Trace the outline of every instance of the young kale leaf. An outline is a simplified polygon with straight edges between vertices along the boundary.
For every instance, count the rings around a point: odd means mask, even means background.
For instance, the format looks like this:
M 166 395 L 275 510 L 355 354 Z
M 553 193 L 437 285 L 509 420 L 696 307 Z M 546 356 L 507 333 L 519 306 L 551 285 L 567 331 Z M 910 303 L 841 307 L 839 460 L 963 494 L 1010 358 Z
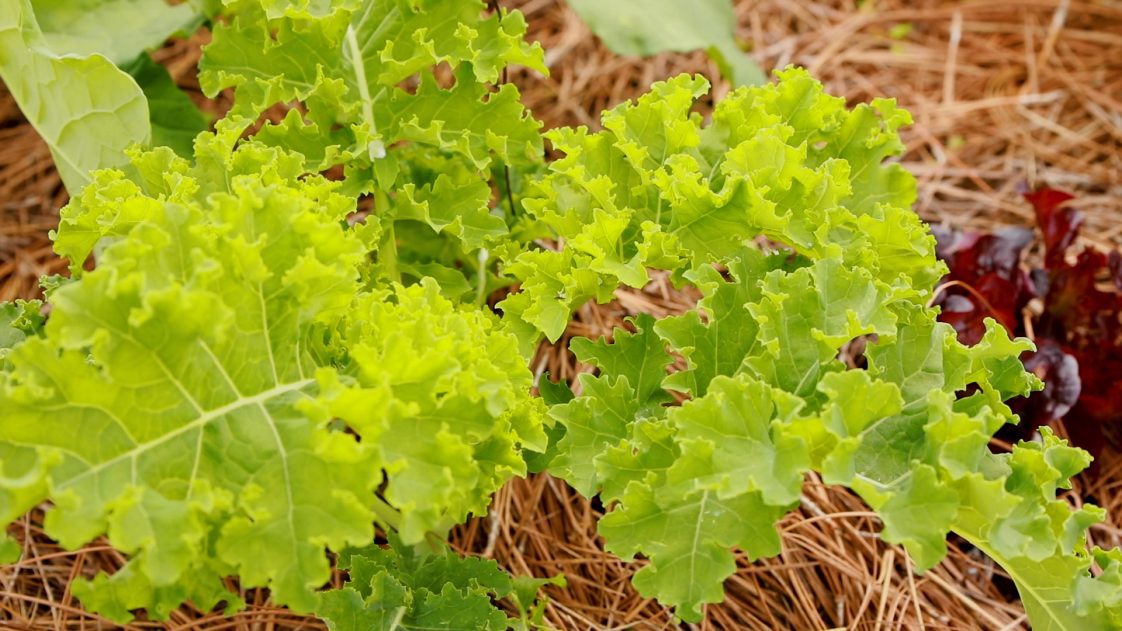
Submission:
M 799 70 L 788 70 L 774 86 L 737 91 L 719 104 L 708 127 L 688 109 L 704 84 L 682 76 L 605 115 L 605 132 L 559 131 L 552 135 L 567 156 L 555 163 L 526 206 L 567 240 L 559 252 L 531 252 L 513 262 L 524 289 L 502 303 L 509 314 L 553 337 L 561 332 L 569 310 L 588 298 L 606 299 L 621 284 L 642 285 L 645 266 L 665 267 L 703 291 L 698 311 L 660 321 L 637 318 L 634 333 L 616 331 L 616 342 L 573 343 L 578 357 L 599 367 L 599 375 L 582 375 L 580 396 L 550 408 L 559 430 L 546 453 L 553 470 L 587 495 L 599 494 L 609 511 L 599 525 L 608 549 L 628 559 L 642 554 L 648 561 L 633 580 L 642 594 L 675 606 L 683 620 L 700 620 L 704 604 L 722 600 L 722 582 L 735 570 L 734 547 L 755 558 L 780 552 L 776 521 L 799 504 L 802 478 L 810 472 L 857 492 L 882 519 L 884 540 L 903 545 L 921 572 L 942 560 L 952 531 L 992 557 L 1012 575 L 1036 628 L 1097 628 L 1119 623 L 1122 598 L 1115 577 L 1120 553 L 1087 549 L 1085 532 L 1103 513 L 1089 504 L 1074 510 L 1056 495 L 1091 459 L 1045 431 L 1042 442 L 1022 442 L 1006 455 L 989 450 L 989 439 L 1004 425 L 1017 419 L 1005 401 L 1040 387 L 1018 360 L 1032 343 L 1014 339 L 991 317 L 970 347 L 927 304 L 945 267 L 935 259 L 934 241 L 910 208 L 915 183 L 900 167 L 881 162 L 902 148 L 895 131 L 908 117 L 885 100 L 850 111 Z M 661 386 L 692 397 L 677 407 L 654 384 L 673 360 L 672 352 L 686 359 L 686 367 L 662 378 Z M 851 344 L 862 341 L 861 362 L 843 362 Z M 1013 255 L 984 264 L 1016 266 Z
M 238 575 L 243 587 L 268 586 L 276 602 L 310 612 L 331 572 L 325 550 L 370 543 L 376 520 L 411 545 L 485 510 L 491 493 L 525 469 L 521 447 L 544 448 L 539 401 L 530 398 L 531 375 L 517 352 L 515 338 L 499 330 L 496 317 L 479 310 L 463 310 L 442 298 L 431 280 L 409 287 L 368 284 L 376 226 L 346 224 L 355 200 L 338 192 L 338 183 L 306 174 L 301 156 L 251 142 L 230 153 L 226 140 L 204 135 L 197 144 L 199 165 L 192 167 L 166 150 L 133 155 L 140 185 L 115 172 L 100 172 L 65 212 L 57 239 L 59 252 L 81 262 L 96 249 L 96 266 L 49 292 L 50 316 L 39 334 L 7 339 L 0 392 L 0 522 L 7 523 L 43 501 L 52 501 L 43 528 L 68 549 L 103 535 L 130 559 L 121 570 L 73 586 L 83 605 L 114 620 L 127 621 L 135 608 L 161 619 L 187 599 L 206 610 L 224 599 L 231 608 L 240 604 L 221 579 Z

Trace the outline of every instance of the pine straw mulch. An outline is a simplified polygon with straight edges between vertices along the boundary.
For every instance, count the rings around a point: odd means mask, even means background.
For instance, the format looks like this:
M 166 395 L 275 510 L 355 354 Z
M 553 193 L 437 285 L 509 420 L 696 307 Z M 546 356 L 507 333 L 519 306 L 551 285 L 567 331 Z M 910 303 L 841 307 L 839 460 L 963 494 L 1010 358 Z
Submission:
M 920 178 L 918 211 L 930 221 L 983 230 L 1004 224 L 1031 225 L 1031 212 L 1018 196 L 1024 186 L 1051 185 L 1074 191 L 1087 218 L 1086 240 L 1105 245 L 1122 241 L 1122 7 L 1118 3 L 1032 0 L 948 2 L 759 0 L 738 2 L 739 36 L 754 43 L 754 55 L 768 68 L 794 63 L 810 68 L 831 90 L 856 102 L 892 95 L 914 114 L 917 124 L 905 132 L 907 167 Z M 945 628 L 950 629 L 1020 629 L 1028 626 L 1007 578 L 990 562 L 954 539 L 947 559 L 932 571 L 917 576 L 903 550 L 878 541 L 879 522 L 854 495 L 810 479 L 804 487 L 803 507 L 782 521 L 784 551 L 778 558 L 751 563 L 741 559 L 739 572 L 726 583 L 726 603 L 710 607 L 701 629 Z M 512 482 L 496 496 L 490 516 L 473 520 L 453 534 L 458 548 L 492 556 L 513 572 L 541 576 L 563 573 L 570 579 L 567 589 L 549 588 L 549 621 L 561 629 L 674 628 L 667 610 L 637 595 L 628 582 L 639 563 L 624 563 L 604 553 L 594 528 L 601 509 L 548 475 Z M 515 72 L 528 104 L 547 125 L 595 124 L 599 110 L 641 93 L 650 82 L 684 71 L 716 76 L 711 63 L 701 54 L 662 55 L 646 60 L 615 57 L 594 40 L 576 16 L 556 0 L 503 0 L 528 14 L 532 37 L 544 42 L 553 74 L 548 80 Z M 65 270 L 50 253 L 47 235 L 65 198 L 45 146 L 22 120 L 10 97 L 0 89 L 0 299 L 35 296 L 37 277 Z M 99 540 L 78 551 L 62 551 L 41 534 L 41 513 L 35 511 L 10 530 L 26 547 L 20 564 L 0 568 L 0 629 L 97 629 L 117 627 L 83 610 L 66 587 L 74 577 L 119 568 L 124 558 Z M 611 304 L 582 308 L 567 335 L 603 335 L 634 313 L 672 314 L 691 308 L 695 297 L 657 280 L 644 290 L 620 292 Z M 323 628 L 318 622 L 270 605 L 261 590 L 247 592 L 248 610 L 230 619 L 184 606 L 166 623 L 137 622 L 129 628 L 216 629 L 280 629 Z M 1070 501 L 1092 500 L 1107 508 L 1113 519 L 1092 531 L 1094 541 L 1110 547 L 1122 543 L 1122 459 L 1108 451 L 1097 477 L 1078 480 Z M 198 41 L 176 43 L 160 53 L 182 85 L 192 88 Z M 541 350 L 533 368 L 570 379 L 582 370 L 563 349 L 566 340 Z M 718 83 L 715 96 L 728 90 Z

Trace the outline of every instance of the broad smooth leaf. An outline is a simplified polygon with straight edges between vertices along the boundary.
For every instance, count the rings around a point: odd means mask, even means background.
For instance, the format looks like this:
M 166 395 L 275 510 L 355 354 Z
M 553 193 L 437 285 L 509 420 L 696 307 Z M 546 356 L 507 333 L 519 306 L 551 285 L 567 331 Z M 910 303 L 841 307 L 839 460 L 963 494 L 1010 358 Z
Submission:
M 178 33 L 190 34 L 203 22 L 202 0 L 193 0 L 173 4 L 165 0 L 31 0 L 31 4 L 48 48 L 59 53 L 80 56 L 100 54 L 119 66 L 132 62 L 148 50 L 160 47 L 172 35 Z
M 70 194 L 76 194 L 90 181 L 89 174 L 94 169 L 125 166 L 128 161 L 124 150 L 134 143 L 147 143 L 150 139 L 149 108 L 143 93 L 135 81 L 103 55 L 72 56 L 68 50 L 53 50 L 39 28 L 30 0 L 0 0 L 0 75 L 21 110 L 50 148 L 57 169 Z
M 736 21 L 731 0 L 695 0 L 688 2 L 669 0 L 631 0 L 624 2 L 600 2 L 596 0 L 570 0 L 569 4 L 581 17 L 610 50 L 621 55 L 649 56 L 666 51 L 686 52 L 701 49 L 707 50 L 733 84 L 738 86 L 759 84 L 765 81 L 764 73 L 737 45 L 735 38 Z

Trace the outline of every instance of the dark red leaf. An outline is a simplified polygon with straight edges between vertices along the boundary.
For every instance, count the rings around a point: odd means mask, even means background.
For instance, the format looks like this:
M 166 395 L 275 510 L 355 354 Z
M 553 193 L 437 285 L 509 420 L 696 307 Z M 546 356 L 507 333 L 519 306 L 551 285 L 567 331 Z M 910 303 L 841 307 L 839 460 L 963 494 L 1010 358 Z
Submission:
M 1076 358 L 1066 352 L 1056 341 L 1046 338 L 1036 340 L 1037 351 L 1023 353 L 1022 358 L 1026 369 L 1044 381 L 1044 389 L 1019 402 L 1015 409 L 1021 416 L 1023 425 L 1027 430 L 1064 417 L 1075 405 L 1080 397 L 1081 389 L 1080 367 Z
M 1118 357 L 1119 347 L 1115 345 L 1105 345 L 1076 355 L 1080 365 L 1081 393 L 1078 401 L 1065 418 L 1065 425 L 1073 442 L 1091 452 L 1096 457 L 1104 446 L 1104 427 L 1122 422 L 1122 358 Z
M 1120 291 L 1122 291 L 1122 255 L 1116 249 L 1110 252 L 1108 259 L 1108 267 L 1109 265 L 1111 279 L 1115 287 Z
M 1084 248 L 1069 262 L 1084 219 L 1076 210 L 1064 206 L 1073 196 L 1053 189 L 1042 189 L 1024 196 L 1032 204 L 1044 240 L 1045 258 L 1043 267 L 1027 271 L 1021 255 L 1033 237 L 1031 231 L 1018 228 L 985 235 L 937 230 L 937 254 L 947 262 L 949 272 L 934 303 L 941 308 L 940 319 L 953 325 L 962 343 L 976 344 L 984 334 L 983 318 L 994 317 L 1014 335 L 1034 335 L 1038 350 L 1022 356 L 1025 366 L 1045 382 L 1043 390 L 1011 404 L 1024 420 L 1024 431 L 1061 418 L 1072 441 L 1096 454 L 1103 446 L 1105 426 L 1122 422 L 1122 254 Z M 1042 309 L 1029 311 L 1026 307 L 1035 296 L 1041 298 Z M 1031 321 L 1023 320 L 1036 311 Z
M 1026 229 L 1014 228 L 987 235 L 946 231 L 936 231 L 939 254 L 948 265 L 950 272 L 944 280 L 945 286 L 934 303 L 942 309 L 941 319 L 955 327 L 959 340 L 965 344 L 976 344 L 984 333 L 984 318 L 994 317 L 1012 333 L 1017 332 L 1020 313 L 1031 298 L 1035 296 L 1035 288 L 1027 273 L 1020 265 L 1021 255 L 1024 249 L 1033 239 L 1033 233 Z
M 988 311 L 975 296 L 956 287 L 951 287 L 943 292 L 936 303 L 941 309 L 939 319 L 951 325 L 955 328 L 958 340 L 963 344 L 972 345 L 980 341 L 985 332 L 984 318 L 988 315 Z
M 981 235 L 977 233 L 959 231 L 941 226 L 932 226 L 931 230 L 936 239 L 936 256 L 950 265 L 956 252 L 971 248 L 976 241 Z
M 1082 214 L 1070 207 L 1060 207 L 1066 202 L 1074 198 L 1071 194 L 1051 188 L 1042 188 L 1033 192 L 1025 194 L 1025 198 L 1033 205 L 1038 225 L 1043 233 L 1045 245 L 1045 266 L 1051 269 L 1062 262 L 1067 249 L 1072 245 L 1084 221 Z
M 1044 312 L 1041 318 L 1042 334 L 1064 340 L 1071 345 L 1076 338 L 1088 337 L 1113 343 L 1118 327 L 1117 314 L 1120 303 L 1118 293 L 1103 291 L 1098 286 L 1097 278 L 1108 265 L 1108 256 L 1094 249 L 1084 249 L 1073 264 L 1062 263 L 1050 271 L 1047 293 L 1044 298 Z
M 1008 228 L 993 234 L 980 235 L 965 233 L 958 235 L 950 246 L 944 248 L 944 258 L 951 270 L 951 275 L 956 279 L 972 283 L 984 275 L 992 273 L 1019 284 L 1015 277 L 1021 275 L 1020 263 L 1023 249 L 1034 240 L 1032 231 L 1022 228 Z
M 1100 424 L 1112 424 L 1122 421 L 1122 360 L 1103 356 L 1098 353 L 1078 353 L 1077 358 L 1081 364 L 1080 377 L 1083 384 L 1080 398 L 1071 415 L 1080 422 L 1096 422 Z

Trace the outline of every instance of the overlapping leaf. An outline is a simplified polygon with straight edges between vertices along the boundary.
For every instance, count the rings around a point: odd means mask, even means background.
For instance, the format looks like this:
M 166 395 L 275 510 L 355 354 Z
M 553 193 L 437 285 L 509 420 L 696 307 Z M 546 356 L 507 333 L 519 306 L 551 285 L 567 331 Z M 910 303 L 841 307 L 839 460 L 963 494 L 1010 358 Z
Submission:
M 354 2 L 347 0 L 293 4 L 256 0 L 228 0 L 226 9 L 233 19 L 217 27 L 200 63 L 200 83 L 208 95 L 233 86 L 235 103 L 223 125 L 242 132 L 275 105 L 301 103 L 280 120 L 266 120 L 254 137 L 260 142 L 302 153 L 316 172 L 342 166 L 348 193 L 375 193 L 374 215 L 384 226 L 380 273 L 388 279 L 408 281 L 421 274 L 436 277 L 448 296 L 484 298 L 486 290 L 497 285 L 487 250 L 506 237 L 515 209 L 492 210 L 490 170 L 502 164 L 528 170 L 541 162 L 543 150 L 538 123 L 524 110 L 514 85 L 496 85 L 508 66 L 518 64 L 546 73 L 540 46 L 524 43 L 525 21 L 517 11 L 486 14 L 482 0 L 443 2 L 404 0 Z M 412 222 L 421 222 L 433 232 L 418 232 Z M 411 238 L 398 238 L 398 229 Z
M 562 157 L 530 186 L 525 220 L 492 207 L 490 173 L 505 165 L 534 169 L 542 144 L 513 87 L 491 88 L 510 63 L 544 70 L 539 49 L 521 42 L 525 26 L 517 13 L 485 16 L 482 2 L 232 0 L 202 63 L 205 90 L 235 89 L 232 114 L 195 140 L 193 164 L 166 150 L 131 154 L 130 176 L 103 170 L 63 213 L 55 249 L 71 260 L 74 279 L 53 285 L 46 324 L 36 304 L 4 305 L 0 317 L 0 522 L 49 500 L 46 533 L 71 548 L 101 535 L 130 558 L 121 571 L 73 586 L 85 606 L 121 621 L 141 607 L 157 619 L 188 599 L 199 608 L 240 605 L 222 579 L 234 575 L 297 610 L 317 610 L 339 628 L 491 628 L 512 624 L 491 602 L 516 590 L 491 562 L 415 555 L 408 548 L 486 508 L 490 493 L 526 468 L 522 450 L 609 508 L 600 528 L 610 551 L 647 560 L 634 583 L 693 621 L 720 598 L 738 548 L 753 558 L 779 553 L 775 522 L 799 503 L 802 476 L 811 471 L 854 490 L 882 517 L 884 539 L 904 545 L 921 570 L 939 562 L 954 531 L 1008 569 L 1037 628 L 1109 628 L 1122 622 L 1122 555 L 1086 548 L 1085 532 L 1102 512 L 1088 505 L 1074 511 L 1055 495 L 1090 459 L 1049 434 L 999 455 L 987 448 L 994 431 L 1015 419 L 1006 401 L 1038 386 L 1017 360 L 1031 346 L 988 320 L 966 347 L 926 304 L 944 268 L 934 259 L 934 242 L 911 210 L 915 180 L 889 159 L 904 150 L 896 131 L 911 119 L 887 99 L 849 109 L 800 69 L 785 70 L 774 85 L 735 91 L 717 105 L 708 124 L 692 108 L 709 86 L 699 77 L 680 76 L 603 115 L 604 131 L 561 129 L 550 134 Z M 548 441 L 520 349 L 563 333 L 574 307 L 647 282 L 649 268 L 666 269 L 703 292 L 697 311 L 658 322 L 643 316 L 608 341 L 577 340 L 572 350 L 601 372 L 583 376 L 581 397 L 556 396 Z M 24 1 L 0 19 L 5 72 L 24 71 L 41 83 L 12 88 L 24 106 L 83 69 L 32 45 L 41 40 Z M 351 585 L 320 597 L 330 569 L 326 551 L 371 543 L 376 522 L 398 543 L 343 556 Z M 473 296 L 477 304 L 505 280 L 493 273 L 495 255 L 522 287 L 502 304 L 507 322 L 454 304 Z M 105 126 L 113 142 L 85 142 L 71 176 L 120 149 L 137 130 Z M 62 141 L 67 116 L 42 123 L 56 157 L 80 154 Z M 244 137 L 268 109 L 295 102 L 285 116 Z M 352 217 L 358 193 L 373 193 L 374 212 L 363 221 Z M 136 115 L 125 102 L 90 101 L 128 123 Z M 525 249 L 542 225 L 556 237 L 556 249 Z M 313 174 L 341 166 L 341 184 Z M 1049 260 L 1068 243 L 1052 238 Z M 20 552 L 4 540 L 0 559 Z M 1078 284 L 1055 287 L 1069 299 Z M 691 398 L 678 406 L 668 390 Z
M 583 394 L 551 412 L 567 432 L 552 448 L 558 473 L 615 505 L 600 525 L 609 549 L 626 557 L 642 553 L 650 562 L 634 578 L 642 594 L 676 605 L 683 619 L 698 619 L 702 604 L 722 599 L 721 583 L 734 569 L 731 549 L 739 547 L 753 557 L 777 554 L 779 541 L 772 524 L 798 501 L 802 475 L 813 468 L 829 482 L 852 487 L 882 516 L 885 540 L 905 545 L 921 570 L 934 565 L 946 552 L 945 536 L 952 531 L 968 539 L 1012 572 L 1035 624 L 1060 619 L 1059 629 L 1118 615 L 1115 588 L 1090 575 L 1093 558 L 1082 542 L 1084 529 L 1102 516 L 1091 506 L 1072 512 L 1054 494 L 1090 459 L 1053 438 L 1017 446 L 1010 456 L 990 453 L 988 439 L 1013 416 L 1001 400 L 1035 387 L 1016 359 L 1027 344 L 1011 342 L 994 322 L 979 346 L 962 347 L 949 326 L 934 322 L 934 312 L 905 300 L 881 297 L 872 309 L 890 315 L 867 350 L 869 369 L 798 371 L 799 381 L 783 377 L 783 365 L 798 364 L 802 349 L 814 349 L 866 329 L 858 325 L 831 336 L 831 306 L 845 310 L 849 323 L 861 323 L 857 310 L 847 307 L 861 292 L 835 292 L 836 299 L 769 312 L 770 326 L 751 323 L 761 311 L 758 302 L 707 314 L 715 322 L 730 320 L 755 333 L 753 343 L 732 343 L 742 350 L 741 361 L 722 361 L 701 394 L 677 409 L 636 404 L 661 393 L 642 394 L 630 385 L 645 367 L 665 367 L 671 359 L 656 334 L 666 327 L 648 322 L 635 334 L 618 333 L 622 346 L 602 345 L 588 358 L 602 368 L 599 377 L 585 378 Z M 703 324 L 696 322 L 688 372 L 672 374 L 663 383 L 671 387 L 679 374 L 700 377 L 694 358 L 720 356 L 718 336 L 706 338 Z M 813 266 L 752 277 L 762 301 L 767 301 L 765 286 L 773 282 L 801 284 Z M 707 289 L 710 296 L 742 282 L 735 277 Z M 1076 585 L 1090 595 L 1086 605 L 1072 604 Z M 973 383 L 976 394 L 956 400 Z M 589 433 L 590 419 L 604 424 Z M 692 315 L 670 322 L 689 323 Z M 834 293 L 822 286 L 819 297 Z
M 29 0 L 43 33 L 46 45 L 53 50 L 81 56 L 101 54 L 117 65 L 128 64 L 148 50 L 162 46 L 167 38 L 178 32 L 189 34 L 200 25 L 213 0 L 194 0 L 174 4 L 161 0 Z
M 146 143 L 150 139 L 149 110 L 141 89 L 132 78 L 103 56 L 96 54 L 82 56 L 72 55 L 66 50 L 54 50 L 47 43 L 37 22 L 30 0 L 3 0 L 0 4 L 0 75 L 21 110 L 50 148 L 56 167 L 69 191 L 75 195 L 89 180 L 89 172 L 95 169 L 121 166 L 128 163 L 124 151 L 132 143 Z
M 508 628 L 508 616 L 492 604 L 492 600 L 508 596 L 514 589 L 513 581 L 494 561 L 477 558 L 462 558 L 449 551 L 433 555 L 420 555 L 399 543 L 386 549 L 373 544 L 361 549 L 345 551 L 340 557 L 338 567 L 348 571 L 349 579 L 346 587 L 324 593 L 316 611 L 333 631 L 393 631 L 399 629 L 472 629 L 502 631 Z
M 684 620 L 700 620 L 704 604 L 722 599 L 721 582 L 734 570 L 734 547 L 754 558 L 779 552 L 774 522 L 799 501 L 802 476 L 809 471 L 856 491 L 882 518 L 884 540 L 904 545 L 921 571 L 944 557 L 948 533 L 957 532 L 1011 571 L 1035 627 L 1065 629 L 1106 627 L 1122 613 L 1115 554 L 1087 550 L 1084 533 L 1102 512 L 1090 506 L 1072 510 L 1055 495 L 1090 459 L 1050 435 L 1000 456 L 987 447 L 995 431 L 1016 419 L 1005 401 L 1040 387 L 1018 359 L 1032 344 L 1010 338 L 997 322 L 988 320 L 973 346 L 964 346 L 926 303 L 943 269 L 934 256 L 933 241 L 909 209 L 915 183 L 897 166 L 881 162 L 902 148 L 894 130 L 908 118 L 887 101 L 847 111 L 802 72 L 787 71 L 775 86 L 735 92 L 717 106 L 711 125 L 702 128 L 688 107 L 703 85 L 681 77 L 605 117 L 606 132 L 558 131 L 553 139 L 565 153 L 526 206 L 567 240 L 564 249 L 523 254 L 511 267 L 517 276 L 529 270 L 522 291 L 503 303 L 513 315 L 553 336 L 568 309 L 591 297 L 606 297 L 619 284 L 642 285 L 646 265 L 672 268 L 704 294 L 697 311 L 655 322 L 639 318 L 635 333 L 616 331 L 617 343 L 573 343 L 578 357 L 599 367 L 597 376 L 582 376 L 582 395 L 550 409 L 559 429 L 548 451 L 554 471 L 588 494 L 599 493 L 610 510 L 600 524 L 607 548 L 627 558 L 642 555 L 648 562 L 634 577 L 641 594 L 676 606 Z M 672 351 L 685 359 L 685 367 L 663 378 L 661 386 L 693 397 L 675 408 L 652 383 L 672 362 Z M 674 254 L 652 262 L 649 251 Z
M 670 359 L 650 320 L 641 320 L 634 335 L 616 331 L 617 345 L 598 344 L 594 353 L 586 349 L 581 354 L 601 367 L 601 376 L 583 379 L 584 394 L 552 411 L 567 433 L 555 446 L 554 470 L 584 492 L 598 492 L 619 505 L 602 520 L 600 528 L 610 550 L 627 558 L 642 552 L 651 561 L 634 578 L 642 593 L 679 606 L 683 618 L 698 619 L 701 604 L 722 599 L 721 581 L 735 570 L 731 548 L 740 547 L 756 558 L 778 553 L 779 539 L 773 524 L 799 496 L 802 472 L 810 465 L 806 442 L 791 430 L 790 420 L 798 408 L 796 399 L 746 374 L 732 379 L 723 375 L 707 384 L 708 393 L 678 409 L 662 407 L 668 396 L 656 387 L 636 388 L 630 384 L 653 383 L 642 376 L 664 373 Z
M 209 122 L 207 118 L 183 91 L 176 86 L 167 69 L 157 63 L 145 52 L 129 63 L 121 66 L 139 85 L 148 103 L 151 128 L 151 145 L 171 147 L 178 155 L 188 158 L 193 157 L 193 142 L 197 135 L 208 128 Z
M 1122 254 L 1075 246 L 1084 218 L 1077 209 L 1067 204 L 1074 197 L 1059 190 L 1043 188 L 1025 195 L 1033 206 L 1045 249 L 1042 266 L 1029 267 L 1022 252 L 1032 239 L 1032 232 L 1023 228 L 1004 229 L 991 234 L 943 232 L 938 250 L 950 269 L 936 303 L 941 309 L 940 319 L 953 325 L 962 341 L 968 343 L 980 337 L 985 317 L 995 317 L 1012 333 L 1030 336 L 1039 348 L 1022 356 L 1027 367 L 1045 382 L 1044 390 L 1013 406 L 1025 421 L 1021 434 L 1028 435 L 1039 425 L 1063 418 L 1072 443 L 1098 454 L 1103 444 L 1103 427 L 1122 420 L 1122 392 L 1118 386 L 1120 326 L 1116 314 L 1122 306 Z M 1040 301 L 1041 309 L 1029 308 L 1033 298 Z
M 542 579 L 508 576 L 494 560 L 460 556 L 442 546 L 431 549 L 415 550 L 392 537 L 389 546 L 372 544 L 363 548 L 344 551 L 339 557 L 338 568 L 348 572 L 348 583 L 341 589 L 327 591 L 322 594 L 316 612 L 333 631 L 381 631 L 436 629 L 527 630 L 546 628 L 541 617 L 544 600 L 538 593 L 541 587 L 548 584 L 564 586 L 566 581 L 560 577 Z M 494 602 L 506 598 L 518 612 L 518 618 L 509 618 Z
M 16 327 L 25 338 L 9 340 L 0 394 L 0 521 L 8 522 L 45 499 L 54 502 L 45 522 L 46 533 L 71 549 L 103 534 L 130 559 L 119 572 L 74 585 L 83 605 L 119 621 L 139 607 L 158 619 L 187 599 L 205 610 L 220 601 L 238 605 L 221 578 L 236 574 L 244 586 L 269 586 L 276 601 L 307 612 L 331 570 L 325 550 L 370 543 L 376 519 L 411 545 L 486 508 L 489 494 L 524 469 L 521 446 L 543 448 L 538 403 L 529 398 L 530 374 L 517 354 L 514 338 L 497 330 L 493 315 L 455 308 L 430 280 L 409 288 L 368 286 L 372 227 L 343 222 L 355 203 L 328 180 L 307 176 L 300 157 L 250 142 L 232 154 L 221 139 L 202 136 L 196 168 L 165 150 L 133 157 L 141 186 L 114 172 L 102 172 L 66 212 L 57 237 L 59 250 L 78 262 L 97 249 L 97 267 L 51 292 L 51 315 L 38 335 L 25 308 Z
M 536 329 L 552 340 L 560 335 L 569 312 L 590 299 L 607 300 L 619 285 L 643 286 L 648 268 L 680 270 L 711 262 L 725 262 L 748 241 L 760 235 L 813 258 L 836 258 L 848 266 L 858 266 L 898 290 L 922 291 L 926 281 L 939 277 L 939 267 L 930 261 L 934 243 L 917 217 L 906 208 L 914 198 L 914 180 L 897 165 L 882 162 L 903 149 L 895 130 L 911 118 L 887 99 L 847 111 L 842 100 L 823 94 L 822 86 L 799 68 L 779 72 L 777 84 L 736 90 L 718 104 L 708 125 L 691 108 L 709 86 L 704 79 L 685 75 L 654 85 L 650 93 L 603 114 L 604 130 L 593 134 L 582 128 L 550 131 L 548 137 L 564 157 L 552 163 L 524 202 L 527 209 L 566 241 L 563 252 L 528 252 L 509 262 L 506 270 L 521 281 L 524 289 L 502 303 L 507 315 L 523 319 L 527 333 Z

